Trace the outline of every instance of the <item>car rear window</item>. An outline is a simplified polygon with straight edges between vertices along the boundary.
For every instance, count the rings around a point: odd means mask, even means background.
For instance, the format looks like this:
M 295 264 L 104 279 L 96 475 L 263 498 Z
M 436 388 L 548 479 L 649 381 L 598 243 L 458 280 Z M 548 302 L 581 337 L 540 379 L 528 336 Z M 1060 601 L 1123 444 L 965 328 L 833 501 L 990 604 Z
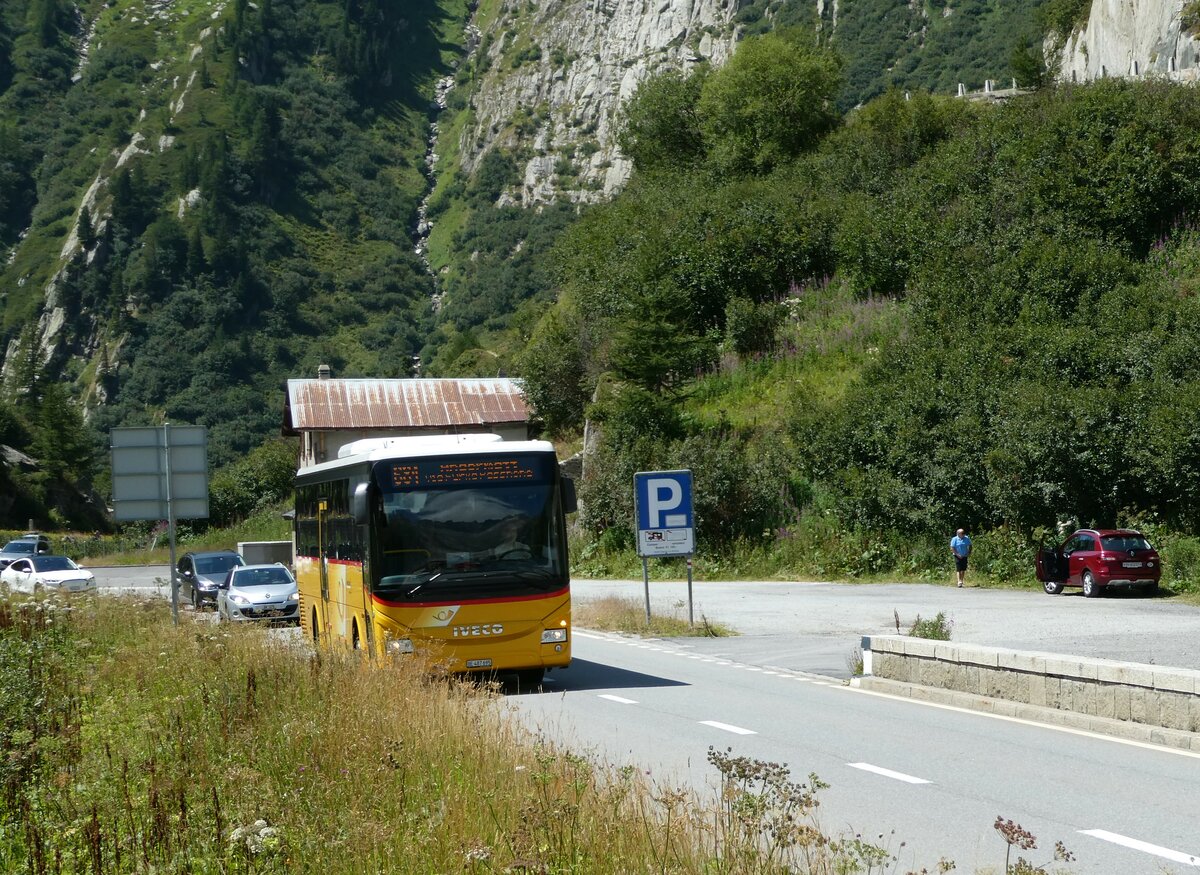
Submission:
M 198 574 L 211 575 L 227 572 L 230 568 L 243 564 L 238 556 L 224 556 L 196 558 L 196 568 Z
M 1124 534 L 1122 535 L 1106 535 L 1101 538 L 1103 550 L 1130 552 L 1142 550 L 1150 550 L 1151 546 L 1143 536 Z
M 291 584 L 292 579 L 285 569 L 252 569 L 239 571 L 235 574 L 233 584 L 238 587 Z

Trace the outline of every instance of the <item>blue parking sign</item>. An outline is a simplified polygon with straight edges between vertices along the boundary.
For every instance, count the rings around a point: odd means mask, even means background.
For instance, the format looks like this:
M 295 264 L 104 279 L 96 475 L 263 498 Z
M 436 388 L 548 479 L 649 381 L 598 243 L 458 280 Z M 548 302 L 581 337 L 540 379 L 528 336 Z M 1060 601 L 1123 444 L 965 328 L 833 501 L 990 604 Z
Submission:
M 694 531 L 692 477 L 690 470 L 635 473 L 635 502 L 637 521 L 638 556 L 685 556 L 694 553 Z

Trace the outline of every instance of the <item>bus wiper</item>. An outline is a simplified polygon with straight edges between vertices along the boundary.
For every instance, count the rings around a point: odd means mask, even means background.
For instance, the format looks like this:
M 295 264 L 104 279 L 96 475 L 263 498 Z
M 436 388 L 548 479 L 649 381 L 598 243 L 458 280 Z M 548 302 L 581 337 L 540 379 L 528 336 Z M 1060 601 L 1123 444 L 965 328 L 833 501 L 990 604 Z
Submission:
M 406 592 L 406 597 L 410 599 L 414 597 L 417 593 L 427 585 L 435 581 L 439 577 L 441 576 L 442 572 L 437 572 L 424 581 L 415 585 Z

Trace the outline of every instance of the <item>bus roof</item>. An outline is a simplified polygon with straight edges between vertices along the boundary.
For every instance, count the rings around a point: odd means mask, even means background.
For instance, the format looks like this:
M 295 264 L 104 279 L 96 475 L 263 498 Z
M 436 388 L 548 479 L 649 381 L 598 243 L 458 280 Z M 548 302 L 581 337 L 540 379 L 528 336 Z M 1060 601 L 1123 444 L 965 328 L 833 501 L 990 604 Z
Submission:
M 359 464 L 402 458 L 469 455 L 505 455 L 531 452 L 554 453 L 553 443 L 544 440 L 506 441 L 494 434 L 466 434 L 405 437 L 371 438 L 354 441 L 341 448 L 338 459 L 298 469 L 297 476 L 321 473 Z

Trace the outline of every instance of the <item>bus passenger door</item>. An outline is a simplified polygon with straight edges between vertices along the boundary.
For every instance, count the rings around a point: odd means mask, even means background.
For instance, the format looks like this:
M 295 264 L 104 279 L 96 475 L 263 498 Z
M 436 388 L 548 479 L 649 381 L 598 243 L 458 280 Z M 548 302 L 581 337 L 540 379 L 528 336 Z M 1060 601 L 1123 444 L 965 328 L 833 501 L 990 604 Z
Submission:
M 325 531 L 326 527 L 325 516 L 329 505 L 325 499 L 321 499 L 318 504 L 318 566 L 321 596 L 323 632 L 327 642 L 331 626 L 329 607 L 329 591 L 326 542 Z
M 376 652 L 374 617 L 374 604 L 371 591 L 371 581 L 373 574 L 371 556 L 367 546 L 370 542 L 370 485 L 365 482 L 356 485 L 351 499 L 352 531 L 354 535 L 354 554 L 352 558 L 359 563 L 361 594 L 362 598 L 365 644 L 369 656 L 374 657 Z

